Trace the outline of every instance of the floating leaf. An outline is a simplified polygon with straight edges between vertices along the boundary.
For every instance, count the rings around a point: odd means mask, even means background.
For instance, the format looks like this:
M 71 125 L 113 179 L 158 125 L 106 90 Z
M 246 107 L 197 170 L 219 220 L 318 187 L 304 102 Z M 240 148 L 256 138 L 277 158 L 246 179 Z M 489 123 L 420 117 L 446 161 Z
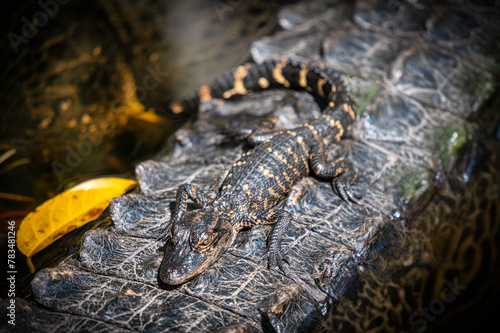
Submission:
M 17 235 L 17 245 L 20 251 L 27 256 L 30 272 L 34 273 L 34 267 L 31 262 L 31 257 L 35 254 L 49 245 L 59 238 L 71 231 L 99 217 L 109 204 L 109 200 L 124 193 L 136 185 L 136 181 L 127 179 L 117 178 L 103 178 L 86 181 L 46 201 L 25 217 L 20 226 Z

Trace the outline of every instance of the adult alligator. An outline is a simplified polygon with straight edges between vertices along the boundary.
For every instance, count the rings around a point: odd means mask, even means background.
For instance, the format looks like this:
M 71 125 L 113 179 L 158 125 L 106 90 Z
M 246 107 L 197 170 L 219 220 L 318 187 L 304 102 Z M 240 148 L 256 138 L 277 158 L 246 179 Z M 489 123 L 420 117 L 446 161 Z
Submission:
M 136 168 L 142 192 L 115 199 L 110 209 L 114 227 L 88 232 L 77 258 L 70 258 L 56 267 L 41 270 L 32 283 L 34 301 L 18 300 L 17 325 L 20 330 L 141 331 L 212 331 L 221 330 L 297 332 L 319 330 L 325 318 L 327 327 L 339 331 L 421 331 L 439 321 L 472 304 L 485 304 L 488 311 L 498 298 L 499 176 L 498 113 L 494 103 L 495 77 L 500 62 L 495 47 L 498 36 L 498 11 L 494 7 L 461 0 L 444 6 L 427 2 L 361 1 L 329 7 L 309 1 L 301 5 L 282 9 L 279 21 L 286 30 L 254 43 L 251 50 L 257 64 L 276 57 L 323 64 L 327 68 L 339 68 L 347 73 L 356 110 L 364 110 L 343 145 L 360 176 L 357 186 L 367 187 L 362 205 L 347 205 L 331 190 L 331 184 L 316 180 L 291 212 L 294 221 L 282 241 L 285 254 L 291 261 L 287 275 L 275 269 L 265 270 L 258 260 L 265 253 L 269 225 L 241 231 L 232 246 L 202 274 L 175 288 L 157 280 L 165 243 L 155 239 L 171 222 L 171 206 L 179 186 L 188 182 L 207 192 L 216 182 L 216 177 L 249 150 L 249 146 L 225 142 L 215 116 L 226 115 L 221 126 L 249 128 L 248 116 L 227 122 L 228 112 L 239 113 L 242 108 L 262 116 L 277 108 L 278 127 L 291 129 L 321 114 L 315 102 L 305 93 L 273 91 L 250 95 L 235 102 L 202 103 L 198 122 L 178 133 L 174 151 L 159 161 L 146 161 Z M 326 319 L 308 295 L 328 300 L 322 310 L 328 312 Z M 457 317 L 472 320 L 470 313 Z M 482 321 L 494 319 L 498 316 L 485 316 Z M 307 115 L 293 110 L 308 110 Z

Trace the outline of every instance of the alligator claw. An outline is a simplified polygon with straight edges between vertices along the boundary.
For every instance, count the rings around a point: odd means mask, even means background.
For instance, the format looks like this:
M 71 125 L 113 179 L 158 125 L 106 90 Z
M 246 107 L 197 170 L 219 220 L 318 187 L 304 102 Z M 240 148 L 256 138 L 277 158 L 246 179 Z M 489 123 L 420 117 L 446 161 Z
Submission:
M 282 272 L 285 273 L 286 271 L 286 267 L 283 263 L 283 261 L 287 265 L 289 265 L 289 262 L 285 255 L 282 253 L 280 245 L 276 247 L 272 247 L 260 258 L 260 262 L 266 259 L 268 259 L 268 268 L 270 268 L 275 265 L 277 265 Z
M 350 205 L 353 203 L 360 205 L 361 203 L 360 201 L 361 197 L 352 192 L 351 187 L 352 182 L 353 184 L 352 176 L 347 173 L 341 175 L 334 179 L 334 186 L 338 194 L 344 201 Z

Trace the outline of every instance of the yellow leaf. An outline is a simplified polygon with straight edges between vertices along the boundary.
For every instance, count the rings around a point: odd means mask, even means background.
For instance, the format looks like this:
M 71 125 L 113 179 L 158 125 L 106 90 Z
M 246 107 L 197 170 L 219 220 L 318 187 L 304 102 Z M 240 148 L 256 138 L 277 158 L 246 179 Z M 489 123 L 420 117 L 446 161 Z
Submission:
M 102 178 L 87 181 L 76 186 L 46 201 L 25 217 L 21 224 L 17 233 L 17 245 L 20 251 L 27 256 L 31 274 L 35 271 L 30 259 L 32 256 L 49 245 L 56 240 L 71 231 L 99 217 L 109 204 L 109 200 L 124 193 L 136 185 L 136 181 L 127 179 L 117 178 Z
M 152 111 L 144 111 L 146 112 L 136 113 L 132 115 L 131 114 L 131 118 L 137 119 L 139 121 L 147 122 L 147 123 L 163 125 L 166 123 L 166 119 L 164 118 Z
M 129 116 L 132 115 L 143 113 L 145 110 L 146 109 L 144 105 L 135 98 L 129 98 L 126 103 L 126 108 L 127 106 Z

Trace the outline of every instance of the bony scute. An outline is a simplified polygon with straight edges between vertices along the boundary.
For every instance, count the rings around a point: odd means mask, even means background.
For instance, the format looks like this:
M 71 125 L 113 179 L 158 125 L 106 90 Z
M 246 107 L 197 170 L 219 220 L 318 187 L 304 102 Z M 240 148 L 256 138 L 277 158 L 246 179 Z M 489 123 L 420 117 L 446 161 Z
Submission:
M 324 108 L 321 115 L 293 129 L 273 131 L 268 125 L 261 132 L 259 128 L 250 135 L 253 142 L 259 144 L 234 163 L 213 199 L 193 184 L 183 184 L 178 189 L 170 230 L 171 246 L 167 246 L 158 276 L 164 283 L 174 285 L 181 284 L 204 272 L 232 245 L 241 229 L 268 224 L 274 225 L 265 256 L 271 265 L 277 265 L 282 271 L 286 271 L 286 258 L 281 247 L 281 242 L 292 222 L 291 206 L 296 205 L 304 192 L 302 180 L 312 174 L 321 178 L 329 179 L 341 198 L 348 202 L 359 203 L 359 198 L 350 188 L 357 178 L 352 165 L 346 158 L 338 158 L 332 161 L 327 160 L 327 148 L 323 141 L 333 144 L 340 142 L 354 121 L 347 91 L 339 73 L 329 70 L 327 75 L 318 68 L 295 62 L 281 60 L 241 66 L 217 79 L 210 85 L 206 86 L 191 98 L 173 103 L 177 108 L 170 113 L 191 115 L 196 113 L 201 98 L 226 98 L 268 88 L 288 88 L 308 91 L 320 99 Z M 201 208 L 190 212 L 186 211 L 187 200 L 191 200 Z

